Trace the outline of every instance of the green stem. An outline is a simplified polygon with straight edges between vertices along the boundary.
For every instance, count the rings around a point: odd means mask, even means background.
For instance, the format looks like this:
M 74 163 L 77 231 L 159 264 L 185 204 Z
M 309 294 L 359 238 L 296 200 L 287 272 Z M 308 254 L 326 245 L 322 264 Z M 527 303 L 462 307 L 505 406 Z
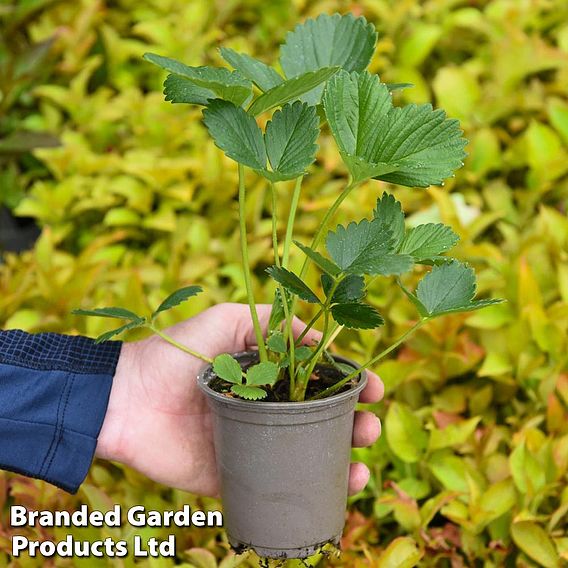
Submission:
M 339 277 L 335 281 L 328 294 L 328 297 L 321 309 L 324 315 L 324 321 L 321 339 L 316 349 L 312 355 L 307 361 L 303 377 L 303 381 L 298 385 L 296 395 L 296 400 L 304 400 L 308 382 L 313 371 L 327 345 L 329 336 L 330 316 L 330 306 L 332 297 L 343 278 Z
M 208 363 L 213 363 L 213 359 L 212 359 L 193 350 L 176 341 L 176 340 L 171 337 L 167 335 L 151 324 L 147 326 L 157 335 L 175 347 L 186 353 L 191 355 L 204 361 Z
M 292 326 L 292 318 L 289 309 L 285 291 L 283 285 L 278 285 L 283 302 L 282 301 L 285 316 L 286 326 L 286 333 L 290 347 L 290 361 L 289 365 L 290 383 L 290 390 L 292 391 L 295 385 L 295 347 Z M 272 210 L 272 235 L 274 254 L 275 266 L 280 267 L 281 265 L 278 250 L 277 219 L 278 219 L 277 208 L 277 194 L 275 184 L 271 182 Z
M 329 222 L 341 204 L 354 188 L 358 186 L 361 182 L 353 182 L 351 178 L 348 184 L 340 194 L 324 216 L 318 228 L 310 246 L 312 249 L 316 249 L 320 243 Z M 309 258 L 306 257 L 301 268 L 299 276 L 301 278 L 305 277 L 309 264 Z M 291 312 L 295 313 L 297 297 L 293 298 Z
M 350 179 L 350 182 L 340 194 L 324 216 L 318 228 L 311 244 L 311 248 L 316 249 L 321 241 L 329 222 L 341 204 L 350 193 L 360 182 L 354 184 Z M 307 271 L 309 260 L 306 256 L 300 272 L 300 278 L 304 277 Z
M 239 184 L 239 214 L 241 251 L 244 277 L 249 307 L 260 356 L 262 362 L 267 361 L 267 352 L 257 312 L 253 294 L 251 274 L 249 262 L 246 223 L 246 209 L 245 205 L 246 193 L 244 175 L 244 168 L 242 164 L 238 164 Z
M 272 240 L 274 256 L 275 265 L 279 268 L 281 264 L 278 248 L 277 219 L 277 193 L 275 185 L 273 182 L 270 182 L 270 187 L 272 202 Z
M 282 261 L 282 266 L 286 268 L 288 266 L 289 262 L 290 249 L 293 235 L 293 229 L 298 205 L 299 201 L 303 176 L 299 176 L 296 180 L 294 188 L 290 210 L 288 218 L 284 243 Z
M 336 323 L 335 323 L 333 327 L 330 332 L 329 337 L 324 347 L 325 350 L 329 349 L 330 346 L 335 340 L 339 334 L 343 329 L 343 326 Z
M 320 308 L 313 318 L 310 321 L 296 340 L 296 345 L 300 345 L 302 341 L 309 331 L 315 324 L 322 314 L 323 312 L 323 308 Z
M 411 335 L 423 325 L 429 318 L 424 318 L 420 320 L 408 330 L 394 343 L 390 346 L 345 377 L 337 383 L 321 392 L 312 398 L 312 400 L 324 398 L 333 394 L 355 377 L 363 370 L 373 365 L 390 353 L 406 340 Z
M 306 375 L 309 377 L 313 371 L 326 345 L 329 331 L 329 309 L 324 309 L 324 321 L 322 333 L 322 337 L 316 349 L 308 361 L 307 370 Z
M 292 392 L 295 387 L 295 344 L 293 334 L 292 324 L 293 314 L 290 313 L 284 288 L 280 286 L 281 293 L 283 300 L 283 307 L 286 320 L 286 334 L 288 338 L 289 348 L 289 365 L 290 387 L 290 392 Z
M 312 372 L 318 362 L 326 344 L 329 325 L 329 310 L 325 309 L 324 312 L 323 334 L 320 343 L 308 361 L 306 366 L 302 374 L 302 380 L 298 382 L 294 395 L 293 400 L 300 401 L 305 400 L 305 395 Z

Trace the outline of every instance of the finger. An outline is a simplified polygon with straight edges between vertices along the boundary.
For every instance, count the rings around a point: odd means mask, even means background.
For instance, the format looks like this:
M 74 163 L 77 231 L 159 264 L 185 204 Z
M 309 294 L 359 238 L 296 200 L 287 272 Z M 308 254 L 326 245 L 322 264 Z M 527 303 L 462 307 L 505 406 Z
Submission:
M 370 472 L 367 466 L 362 463 L 352 463 L 350 466 L 348 489 L 349 495 L 353 495 L 363 490 L 367 484 L 370 478 Z
M 368 381 L 366 386 L 360 394 L 359 402 L 364 403 L 374 403 L 378 402 L 383 399 L 384 393 L 384 385 L 381 379 L 373 372 L 367 371 Z
M 372 412 L 366 411 L 359 411 L 355 413 L 352 443 L 354 447 L 363 447 L 372 445 L 378 438 L 381 432 L 381 424 L 379 419 Z

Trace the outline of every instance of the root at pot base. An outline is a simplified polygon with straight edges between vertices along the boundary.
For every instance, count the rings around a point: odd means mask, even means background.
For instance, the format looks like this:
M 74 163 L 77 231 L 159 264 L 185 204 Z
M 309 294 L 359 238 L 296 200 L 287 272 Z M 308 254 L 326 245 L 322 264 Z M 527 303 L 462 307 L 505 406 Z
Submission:
M 321 364 L 315 368 L 311 378 L 308 382 L 306 392 L 306 400 L 310 400 L 334 385 L 346 375 L 333 365 Z M 284 378 L 280 380 L 272 387 L 266 387 L 267 395 L 264 399 L 259 400 L 258 403 L 275 402 L 286 402 L 290 401 L 290 383 L 288 371 L 286 372 Z M 211 379 L 209 386 L 212 390 L 230 397 L 235 398 L 235 395 L 231 391 L 231 384 L 216 376 Z M 358 379 L 353 379 L 341 388 L 337 393 L 338 394 L 348 391 L 358 383 Z M 244 372 L 259 361 L 255 360 L 242 367 Z
M 264 554 L 260 554 L 262 551 L 252 545 L 248 545 L 241 543 L 234 543 L 230 541 L 231 548 L 235 553 L 239 555 L 252 550 L 256 552 L 261 558 L 259 564 L 261 568 L 273 568 L 285 566 L 286 562 L 290 557 L 284 554 L 280 551 L 273 551 L 269 549 L 264 550 Z M 313 566 L 305 562 L 304 559 L 317 555 L 321 555 L 327 558 L 334 557 L 339 557 L 341 552 L 340 543 L 341 537 L 339 536 L 324 543 L 303 549 L 298 551 L 300 555 L 296 558 L 307 568 Z M 278 560 L 282 562 L 273 562 Z

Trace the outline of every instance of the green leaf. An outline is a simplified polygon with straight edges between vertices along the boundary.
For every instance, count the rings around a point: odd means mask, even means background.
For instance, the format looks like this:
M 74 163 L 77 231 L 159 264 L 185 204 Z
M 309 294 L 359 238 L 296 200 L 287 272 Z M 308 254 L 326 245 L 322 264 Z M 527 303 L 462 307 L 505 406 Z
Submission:
M 448 425 L 444 428 L 440 430 L 436 428 L 432 429 L 430 436 L 429 446 L 429 450 L 432 451 L 448 447 L 464 444 L 474 432 L 482 417 L 475 417 L 470 419 Z
M 413 568 L 419 565 L 421 559 L 424 553 L 419 548 L 415 540 L 409 537 L 398 537 L 391 542 L 378 559 L 377 568 Z
M 275 332 L 268 338 L 267 343 L 268 348 L 272 351 L 278 353 L 285 353 L 287 350 L 287 345 L 286 341 L 282 332 Z
M 251 386 L 239 384 L 240 385 L 233 385 L 231 389 L 232 392 L 242 398 L 248 400 L 259 400 L 264 398 L 267 396 L 267 392 L 261 388 L 255 386 Z
M 348 274 L 338 285 L 332 297 L 332 303 L 346 303 L 360 301 L 365 295 L 365 283 L 364 278 L 358 275 Z M 333 279 L 326 277 L 325 273 L 322 277 L 322 285 L 327 297 L 333 283 Z
M 219 98 L 233 103 L 236 105 L 241 105 L 251 97 L 252 93 L 252 83 L 238 72 L 232 72 L 227 69 L 204 66 L 200 67 L 191 67 L 173 59 L 150 53 L 146 53 L 143 57 L 148 61 L 176 75 L 180 76 L 192 81 L 197 86 L 212 91 Z
M 281 284 L 287 291 L 310 303 L 320 303 L 320 302 L 317 296 L 298 276 L 284 268 L 280 267 L 272 266 L 266 269 L 267 273 L 277 282 Z
M 485 300 L 473 301 L 476 289 L 476 281 L 473 268 L 454 260 L 446 264 L 435 266 L 418 284 L 416 296 L 421 303 L 430 318 L 449 313 L 475 310 L 490 305 L 501 303 L 503 300 Z
M 147 321 L 143 318 L 139 318 L 138 320 L 132 321 L 118 328 L 102 334 L 96 338 L 95 343 L 101 343 L 106 341 L 119 334 L 132 329 L 140 327 Z
M 201 286 L 189 286 L 180 289 L 176 291 L 167 297 L 153 313 L 153 317 L 162 312 L 170 309 L 178 305 L 192 297 L 202 292 Z
M 212 100 L 203 112 L 205 124 L 218 147 L 222 149 L 227 156 L 238 162 L 254 169 L 260 174 L 273 181 L 292 179 L 301 176 L 314 159 L 317 148 L 315 144 L 319 131 L 317 114 L 314 108 L 301 103 L 284 106 L 282 110 L 275 113 L 272 119 L 267 125 L 264 137 L 253 116 L 231 103 L 219 100 Z M 267 169 L 267 152 L 273 172 Z
M 322 273 L 321 278 L 320 277 L 323 291 L 327 299 L 327 296 L 328 298 L 330 293 L 333 285 L 335 281 L 335 279 L 328 274 L 326 273 Z
M 294 352 L 295 357 L 295 361 L 299 361 L 299 362 L 308 360 L 313 354 L 313 350 L 309 347 L 304 345 L 296 348 Z M 289 354 L 287 354 L 282 360 L 280 364 L 281 368 L 285 368 L 289 366 Z
M 384 192 L 382 196 L 377 200 L 377 205 L 373 212 L 374 218 L 379 220 L 384 226 L 392 232 L 393 244 L 394 249 L 397 251 L 404 237 L 405 231 L 405 218 L 401 204 L 394 196 Z
M 266 361 L 249 368 L 246 373 L 246 382 L 247 386 L 256 386 L 267 385 L 272 386 L 277 381 L 279 373 L 279 366 L 275 363 L 270 361 Z
M 385 85 L 381 83 L 378 77 L 365 72 L 361 74 L 341 71 L 327 83 L 323 98 L 324 109 L 329 125 L 340 151 L 344 154 L 361 158 L 370 166 L 384 161 L 375 158 L 373 151 L 374 147 L 382 138 L 383 123 L 389 112 L 393 107 L 390 93 Z
M 432 260 L 442 253 L 452 248 L 459 241 L 459 237 L 448 225 L 428 223 L 413 228 L 406 234 L 398 252 L 408 254 L 412 256 L 417 263 L 426 260 Z
M 372 178 L 377 178 L 380 176 L 396 171 L 398 167 L 398 163 L 388 164 L 383 163 L 371 164 L 364 159 L 358 156 L 352 156 L 340 151 L 341 156 L 353 179 L 353 182 L 360 182 Z
M 474 512 L 472 520 L 477 526 L 483 527 L 506 513 L 515 507 L 517 500 L 517 495 L 513 484 L 510 478 L 508 478 L 492 484 L 482 493 L 478 507 L 473 507 Z
M 332 276 L 336 276 L 340 274 L 341 270 L 336 264 L 322 256 L 321 254 L 309 247 L 297 241 L 293 241 L 297 246 L 318 266 L 327 273 Z
M 513 480 L 517 488 L 521 493 L 533 496 L 546 485 L 546 475 L 543 467 L 532 453 L 527 449 L 524 440 L 510 453 L 509 460 L 509 464 Z
M 277 106 L 281 106 L 288 102 L 292 101 L 326 81 L 340 69 L 337 67 L 324 67 L 316 71 L 312 71 L 290 78 L 267 91 L 254 100 L 248 110 L 251 115 L 257 116 Z
M 413 265 L 413 259 L 407 255 L 399 255 L 393 252 L 393 241 L 391 231 L 385 227 L 381 221 L 377 219 L 370 222 L 365 219 L 358 223 L 352 222 L 346 227 L 338 226 L 335 232 L 330 231 L 327 237 L 326 244 L 328 252 L 337 265 L 345 272 L 354 274 L 383 275 L 401 274 L 411 269 Z
M 420 300 L 416 296 L 416 295 L 409 291 L 402 283 L 398 278 L 397 283 L 404 293 L 411 301 L 415 306 L 419 312 L 420 316 L 424 318 L 429 316 L 428 312 Z
M 511 524 L 511 535 L 515 543 L 527 556 L 546 568 L 559 568 L 560 564 L 560 560 L 554 544 L 545 530 L 539 525 L 532 521 L 521 521 Z
M 313 352 L 311 348 L 307 346 L 301 346 L 295 349 L 295 359 L 298 361 L 304 361 L 309 359 L 313 354 Z
M 462 458 L 442 450 L 432 453 L 428 461 L 428 465 L 432 473 L 447 490 L 466 493 L 469 491 L 467 476 L 468 470 L 464 461 Z
M 386 83 L 386 85 L 388 89 L 391 93 L 396 91 L 403 90 L 409 88 L 414 87 L 414 84 L 410 83 Z
M 377 221 L 370 222 L 364 219 L 358 223 L 352 222 L 345 227 L 341 225 L 337 226 L 335 232 L 329 231 L 326 241 L 326 247 L 329 254 L 342 271 L 346 271 L 354 266 L 358 267 L 367 263 L 369 259 L 388 254 L 393 250 L 392 233 Z
M 362 17 L 355 18 L 352 14 L 342 15 L 336 14 L 332 15 L 322 14 L 315 19 L 308 19 L 286 35 L 285 43 L 281 47 L 280 63 L 287 77 L 293 77 L 309 71 L 314 71 L 327 66 L 339 66 L 348 71 L 361 71 L 366 68 L 372 57 L 377 39 L 377 34 L 373 25 L 369 23 Z M 323 88 L 319 86 L 303 96 L 303 100 L 311 104 L 319 104 Z
M 401 108 L 393 107 L 381 129 L 381 134 L 387 134 L 376 144 L 374 159 L 380 162 L 400 164 L 396 171 L 375 177 L 384 181 L 412 187 L 427 187 L 431 185 L 442 185 L 445 179 L 451 177 L 456 170 L 463 166 L 463 161 L 467 155 L 464 149 L 467 144 L 465 140 L 458 120 L 448 118 L 442 109 L 435 109 L 429 104 L 418 105 L 412 104 Z
M 219 568 L 215 555 L 207 549 L 203 548 L 192 547 L 184 552 L 185 566 L 181 565 L 184 568 Z M 163 561 L 160 559 L 156 561 L 150 561 L 151 568 L 171 568 L 172 564 L 167 561 Z M 231 563 L 223 568 L 236 568 L 235 563 Z
M 385 421 L 385 428 L 387 443 L 394 454 L 404 462 L 413 463 L 418 462 L 422 456 L 428 444 L 428 436 L 416 414 L 409 409 L 408 406 L 398 402 L 392 402 L 388 410 Z
M 413 104 L 400 108 L 393 106 L 391 95 L 386 85 L 380 82 L 378 77 L 367 72 L 349 74 L 342 71 L 331 78 L 324 91 L 323 104 L 330 128 L 347 166 L 357 182 L 370 177 L 413 187 L 426 187 L 432 184 L 439 184 L 461 166 L 465 156 L 464 147 L 466 143 L 462 136 L 458 121 L 447 119 L 443 111 L 434 109 L 428 104 L 418 106 Z M 384 171 L 373 172 L 374 166 Z M 386 170 L 387 165 L 391 167 L 391 171 Z M 350 158 L 359 158 L 355 162 Z
M 243 76 L 252 81 L 257 87 L 263 91 L 267 91 L 285 81 L 277 72 L 276 70 L 262 62 L 246 54 L 237 52 L 229 48 L 221 47 L 220 52 L 221 56 L 236 70 L 240 72 Z
M 210 100 L 216 98 L 216 94 L 212 90 L 200 87 L 190 80 L 178 75 L 169 74 L 164 83 L 164 90 L 165 100 L 169 101 L 173 104 L 177 103 L 196 104 L 206 106 Z
M 218 377 L 231 383 L 238 384 L 242 384 L 242 369 L 238 361 L 229 354 L 223 354 L 216 356 L 213 362 L 213 370 Z
M 355 370 L 353 366 L 348 364 L 339 362 L 335 362 L 334 367 L 338 369 L 338 370 L 342 372 L 343 376 L 346 376 L 350 374 Z
M 319 134 L 319 121 L 315 107 L 309 106 L 304 103 L 297 102 L 293 104 L 284 105 L 282 109 L 275 112 L 271 120 L 267 123 L 265 137 L 266 152 L 273 172 L 277 173 L 278 180 L 294 179 L 302 175 L 308 166 L 313 163 L 317 149 L 316 141 Z
M 203 110 L 204 122 L 216 144 L 227 156 L 240 163 L 256 170 L 264 170 L 266 166 L 266 151 L 262 133 L 254 118 L 239 107 L 228 101 L 214 100 Z
M 387 254 L 381 257 L 379 250 L 377 253 L 370 256 L 368 262 L 361 259 L 361 262 L 350 267 L 349 272 L 358 274 L 379 275 L 387 276 L 392 275 L 399 275 L 412 270 L 414 264 L 411 256 L 402 254 Z
M 372 329 L 384 324 L 384 320 L 378 312 L 374 308 L 367 304 L 356 302 L 342 303 L 333 305 L 331 309 L 331 313 L 335 321 L 341 325 L 349 328 L 362 329 Z
M 118 307 L 110 307 L 106 308 L 97 308 L 92 310 L 76 309 L 71 312 L 75 315 L 88 316 L 94 316 L 114 318 L 130 320 L 139 320 L 143 319 L 132 311 Z
M 415 262 L 418 264 L 422 264 L 428 266 L 432 266 L 446 264 L 452 262 L 453 259 L 451 257 L 440 255 L 434 255 L 429 258 L 425 258 Z
M 280 289 L 276 288 L 275 294 L 270 315 L 268 326 L 268 333 L 270 336 L 270 333 L 277 329 L 285 318 L 285 312 Z M 288 306 L 291 310 L 291 304 L 289 296 L 287 297 Z

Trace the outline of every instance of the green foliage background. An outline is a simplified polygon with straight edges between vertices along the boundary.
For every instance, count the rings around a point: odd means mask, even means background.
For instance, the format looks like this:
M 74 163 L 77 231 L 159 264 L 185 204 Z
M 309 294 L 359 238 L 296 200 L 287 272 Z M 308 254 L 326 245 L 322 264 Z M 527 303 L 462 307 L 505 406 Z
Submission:
M 61 147 L 37 149 L 4 177 L 0 190 L 6 193 L 15 171 L 23 193 L 10 197 L 18 215 L 35 217 L 43 229 L 35 248 L 19 255 L 6 254 L 0 267 L 0 323 L 6 328 L 98 335 L 112 322 L 70 316 L 72 308 L 118 305 L 140 312 L 154 308 L 166 294 L 187 283 L 203 285 L 207 292 L 163 319 L 172 324 L 218 302 L 246 300 L 239 264 L 235 166 L 209 140 L 196 108 L 163 103 L 161 87 L 165 74 L 140 59 L 145 50 L 162 53 L 193 65 L 222 63 L 215 49 L 220 43 L 266 60 L 298 20 L 323 12 L 362 13 L 379 29 L 379 46 L 369 69 L 388 82 L 411 82 L 416 86 L 396 95 L 398 101 L 433 102 L 461 120 L 470 143 L 465 166 L 443 188 L 395 190 L 412 222 L 443 220 L 462 237 L 455 256 L 476 266 L 481 289 L 509 302 L 469 315 L 450 316 L 430 323 L 378 370 L 386 385 L 386 401 L 373 408 L 383 420 L 384 437 L 372 448 L 354 452 L 374 472 L 367 490 L 351 500 L 341 559 L 314 559 L 323 566 L 559 566 L 568 561 L 568 219 L 568 4 L 562 0 L 375 0 L 345 1 L 175 0 L 120 0 L 28 1 L 14 3 L 42 9 L 19 23 L 26 37 L 37 42 L 56 35 L 39 84 L 22 91 L 11 114 L 23 129 L 50 132 L 60 137 Z M 82 502 L 103 509 L 112 503 L 168 510 L 184 504 L 214 508 L 217 503 L 161 487 L 118 465 L 98 461 L 76 497 L 40 482 L 0 472 L 0 566 L 131 566 L 135 560 L 9 560 L 8 505 L 14 501 L 35 508 L 71 508 Z M 390 281 L 373 284 L 369 300 L 380 309 L 388 324 L 373 333 L 343 332 L 336 349 L 362 362 L 405 330 L 416 313 Z M 323 155 L 307 178 L 297 226 L 300 239 L 307 240 L 346 179 L 330 134 L 322 138 Z M 250 242 L 257 298 L 271 299 L 272 285 L 262 271 L 270 262 L 271 239 L 266 182 L 250 176 Z M 178 563 L 202 568 L 256 565 L 253 557 L 233 558 L 222 532 L 211 529 L 178 530 Z M 371 209 L 387 184 L 372 181 L 353 193 L 336 220 L 358 219 Z M 131 530 L 76 529 L 73 534 L 81 539 L 132 538 Z M 168 558 L 139 562 L 152 568 L 174 566 Z M 147 529 L 143 536 L 166 536 L 170 529 Z M 29 538 L 46 538 L 51 532 L 28 529 Z M 308 283 L 318 286 L 315 272 Z M 54 529 L 57 538 L 68 531 Z

